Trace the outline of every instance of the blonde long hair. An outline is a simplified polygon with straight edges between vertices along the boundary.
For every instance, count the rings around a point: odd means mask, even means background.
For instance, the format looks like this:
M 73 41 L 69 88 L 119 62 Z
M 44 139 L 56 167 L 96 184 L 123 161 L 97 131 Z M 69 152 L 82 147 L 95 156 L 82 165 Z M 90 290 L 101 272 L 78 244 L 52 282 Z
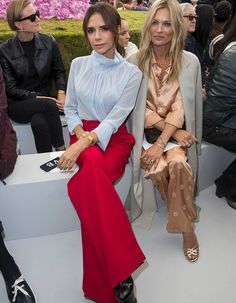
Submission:
M 170 82 L 174 81 L 177 78 L 182 66 L 182 55 L 184 47 L 186 35 L 186 28 L 184 22 L 183 15 L 178 1 L 174 0 L 156 0 L 152 5 L 149 11 L 142 30 L 139 51 L 137 55 L 137 62 L 139 67 L 141 71 L 149 77 L 150 75 L 151 59 L 154 54 L 153 43 L 152 45 L 151 39 L 150 28 L 157 10 L 164 8 L 168 8 L 170 12 L 171 21 L 171 25 L 173 32 L 173 36 L 170 47 L 169 51 L 169 55 L 172 63 L 170 72 L 167 81 Z

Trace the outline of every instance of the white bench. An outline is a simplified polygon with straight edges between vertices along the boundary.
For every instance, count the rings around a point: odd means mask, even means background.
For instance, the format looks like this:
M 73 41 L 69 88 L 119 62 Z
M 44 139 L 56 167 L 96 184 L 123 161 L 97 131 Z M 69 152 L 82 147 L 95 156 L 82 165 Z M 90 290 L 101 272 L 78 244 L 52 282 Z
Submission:
M 201 154 L 199 157 L 199 174 L 198 178 L 199 182 L 199 190 L 201 191 L 213 184 L 215 179 L 221 175 L 222 173 L 227 167 L 235 158 L 235 153 L 231 152 L 228 151 L 223 148 L 203 141 L 201 150 Z
M 61 172 L 57 169 L 47 173 L 40 169 L 40 165 L 46 162 L 60 154 L 60 152 L 54 152 L 50 153 L 46 153 L 30 155 L 19 155 L 15 168 L 13 172 L 6 180 L 7 185 L 0 184 L 0 218 L 3 223 L 7 240 L 26 238 L 58 233 L 75 230 L 80 228 L 79 220 L 71 202 L 67 194 L 67 183 L 69 179 L 75 172 L 65 173 Z M 125 173 L 115 186 L 124 204 L 130 185 L 131 173 L 130 166 L 127 164 Z
M 12 125 L 16 133 L 19 144 L 20 152 L 22 155 L 27 154 L 33 154 L 37 153 L 35 145 L 34 137 L 32 131 L 30 123 L 26 123 L 22 124 L 11 120 Z M 69 132 L 67 126 L 64 126 L 63 127 L 63 138 L 64 136 L 65 145 L 68 146 L 69 144 Z M 63 126 L 65 125 L 65 120 L 64 116 L 60 116 L 61 121 Z
M 67 173 L 55 172 L 47 173 L 40 169 L 40 165 L 48 161 L 61 152 L 48 153 L 29 155 L 23 155 L 19 156 L 13 174 L 6 179 L 7 185 L 5 186 L 0 184 L 0 218 L 3 222 L 6 231 L 7 239 L 16 239 L 32 237 L 58 233 L 75 230 L 80 228 L 79 220 L 75 211 L 67 194 L 67 182 L 73 173 Z M 207 143 L 203 143 L 202 148 L 202 153 L 199 159 L 199 175 L 200 191 L 211 185 L 235 157 L 233 153 L 228 152 L 222 148 Z M 128 163 L 125 173 L 116 185 L 117 190 L 124 204 L 130 186 L 131 174 L 131 168 Z M 157 199 L 158 204 L 162 205 L 160 198 L 158 194 Z

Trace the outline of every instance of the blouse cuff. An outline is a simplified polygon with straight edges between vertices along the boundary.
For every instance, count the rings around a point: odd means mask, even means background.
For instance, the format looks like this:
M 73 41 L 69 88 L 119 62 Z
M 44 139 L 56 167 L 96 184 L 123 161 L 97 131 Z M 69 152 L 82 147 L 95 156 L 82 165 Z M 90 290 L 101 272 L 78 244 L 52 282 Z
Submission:
M 104 152 L 105 151 L 107 146 L 114 131 L 114 127 L 111 126 L 113 125 L 103 123 L 101 122 L 99 126 L 94 129 L 93 128 L 93 132 L 95 132 L 98 138 L 98 143 L 97 143 L 101 148 Z
M 79 125 L 83 127 L 83 124 L 81 120 L 77 118 L 79 117 L 78 116 L 73 118 L 70 117 L 69 121 L 68 119 L 67 122 L 68 128 L 71 135 L 74 135 L 75 133 L 74 131 L 75 127 Z

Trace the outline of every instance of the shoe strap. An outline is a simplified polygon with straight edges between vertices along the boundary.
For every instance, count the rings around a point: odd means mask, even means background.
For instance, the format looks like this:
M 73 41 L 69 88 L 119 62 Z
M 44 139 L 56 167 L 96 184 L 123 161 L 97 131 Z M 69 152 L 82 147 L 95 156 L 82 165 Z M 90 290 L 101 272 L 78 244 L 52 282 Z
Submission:
M 198 252 L 198 249 L 196 248 L 187 248 L 186 251 L 186 255 L 187 253 L 188 257 L 195 256 L 197 256 Z
M 14 283 L 11 287 L 13 288 L 12 294 L 14 294 L 12 301 L 13 302 L 15 302 L 17 297 L 18 291 L 22 292 L 25 296 L 29 296 L 30 297 L 29 293 L 26 290 L 22 289 L 26 286 L 24 284 L 20 285 L 18 284 L 24 282 L 25 282 L 25 280 L 22 274 L 18 279 L 16 279 Z

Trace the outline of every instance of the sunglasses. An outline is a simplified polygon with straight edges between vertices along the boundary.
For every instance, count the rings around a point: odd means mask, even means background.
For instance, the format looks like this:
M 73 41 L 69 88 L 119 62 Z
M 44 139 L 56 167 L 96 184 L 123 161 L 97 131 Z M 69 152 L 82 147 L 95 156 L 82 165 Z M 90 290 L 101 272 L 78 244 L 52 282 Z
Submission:
M 36 17 L 38 17 L 39 19 L 40 15 L 39 10 L 38 10 L 33 14 L 28 16 L 20 19 L 16 21 L 21 21 L 28 20 L 28 18 L 31 22 L 35 22 L 36 21 Z
M 190 15 L 186 16 L 182 16 L 185 18 L 188 18 L 190 20 L 188 21 L 193 21 L 194 19 L 197 20 L 198 18 L 197 14 L 196 16 Z

